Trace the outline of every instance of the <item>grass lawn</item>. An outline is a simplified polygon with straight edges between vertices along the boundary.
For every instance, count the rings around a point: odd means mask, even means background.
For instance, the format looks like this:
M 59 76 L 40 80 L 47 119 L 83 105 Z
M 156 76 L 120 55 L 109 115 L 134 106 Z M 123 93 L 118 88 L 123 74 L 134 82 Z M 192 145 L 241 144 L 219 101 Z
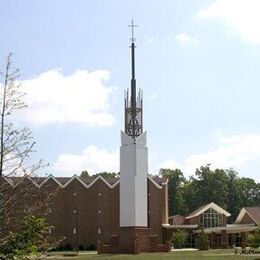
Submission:
M 186 260 L 191 260 L 211 259 L 209 260 L 235 259 L 239 260 L 240 259 L 258 259 L 260 260 L 260 256 L 240 256 L 234 255 L 234 250 L 230 249 L 225 250 L 217 249 L 216 250 L 200 251 L 182 251 L 166 253 L 144 253 L 137 255 L 97 255 L 96 252 L 80 252 L 79 256 L 74 257 L 62 256 L 63 253 L 53 253 L 46 259 L 54 260 L 65 259 L 70 260 L 79 259 L 86 260 L 90 259 L 92 260 L 97 259 L 101 260 L 112 259 L 145 259 L 143 260 L 153 259 L 157 260 L 162 259 L 168 259 Z

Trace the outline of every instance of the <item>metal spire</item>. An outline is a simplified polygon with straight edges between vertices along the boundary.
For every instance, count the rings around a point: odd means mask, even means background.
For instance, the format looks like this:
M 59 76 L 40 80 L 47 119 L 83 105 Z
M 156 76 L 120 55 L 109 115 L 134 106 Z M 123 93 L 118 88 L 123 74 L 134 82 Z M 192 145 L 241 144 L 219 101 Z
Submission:
M 133 19 L 132 20 L 131 25 L 127 25 L 132 28 L 132 37 L 130 38 L 131 42 L 131 47 L 130 45 L 131 51 L 132 70 L 131 87 L 131 104 L 132 108 L 135 108 L 136 106 L 136 88 L 135 71 L 135 47 L 136 47 L 134 43 L 135 40 L 134 35 L 134 28 L 138 26 L 136 24 L 135 26 Z
M 131 47 L 131 88 L 130 105 L 129 103 L 128 90 L 127 92 L 127 96 L 125 102 L 125 132 L 129 135 L 133 137 L 134 139 L 142 133 L 142 99 L 140 91 L 138 97 L 136 97 L 136 89 L 135 68 L 135 45 L 134 28 L 137 27 L 132 18 L 132 20 L 131 24 L 127 26 L 132 28 L 131 29 L 131 35 L 132 37 L 130 38 L 131 44 L 130 49 Z

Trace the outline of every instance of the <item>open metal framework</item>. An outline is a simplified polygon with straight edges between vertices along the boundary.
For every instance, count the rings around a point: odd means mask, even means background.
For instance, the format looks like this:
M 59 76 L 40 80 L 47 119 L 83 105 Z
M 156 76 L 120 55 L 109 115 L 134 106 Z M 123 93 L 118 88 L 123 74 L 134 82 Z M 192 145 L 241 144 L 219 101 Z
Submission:
M 125 94 L 125 133 L 130 136 L 135 140 L 138 136 L 142 134 L 143 130 L 143 102 L 142 91 L 140 88 L 137 96 L 136 90 L 135 67 L 135 51 L 136 45 L 135 47 L 134 28 L 138 25 L 135 25 L 133 21 L 132 19 L 132 24 L 128 26 L 130 26 L 132 30 L 131 44 L 130 49 L 131 47 L 131 68 L 132 72 L 131 83 L 131 92 L 129 96 L 129 90 L 128 88 Z

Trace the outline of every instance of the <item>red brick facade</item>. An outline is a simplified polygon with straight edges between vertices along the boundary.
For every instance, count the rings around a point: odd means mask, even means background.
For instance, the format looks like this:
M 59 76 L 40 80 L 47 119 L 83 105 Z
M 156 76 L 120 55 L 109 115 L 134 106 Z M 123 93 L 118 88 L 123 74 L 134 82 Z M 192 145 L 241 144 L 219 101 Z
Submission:
M 166 241 L 162 242 L 162 241 L 157 234 L 152 235 L 152 228 L 132 227 L 124 227 L 120 228 L 119 232 L 115 235 L 111 235 L 110 243 L 103 243 L 99 240 L 98 247 L 98 253 L 100 254 L 111 253 L 109 254 L 118 253 L 130 253 L 137 254 L 143 252 L 169 252 L 171 248 L 171 244 L 170 241 Z
M 42 198 L 46 192 L 55 194 L 49 202 L 46 216 L 50 224 L 54 227 L 51 234 L 59 236 L 65 236 L 64 245 L 68 244 L 75 248 L 80 245 L 84 247 L 92 245 L 96 245 L 99 240 L 104 244 L 111 243 L 116 244 L 119 236 L 121 245 L 126 243 L 122 239 L 129 239 L 136 236 L 136 241 L 128 244 L 130 252 L 149 251 L 154 247 L 155 242 L 160 245 L 163 240 L 163 236 L 162 223 L 168 223 L 168 216 L 167 183 L 163 183 L 164 180 L 160 179 L 155 180 L 148 176 L 148 196 L 149 200 L 148 205 L 148 218 L 149 228 L 141 228 L 127 229 L 123 230 L 119 228 L 119 188 L 120 186 L 119 179 L 105 179 L 100 177 L 94 178 L 80 179 L 79 177 L 67 178 L 58 178 L 50 177 L 47 179 L 42 178 L 32 179 L 26 178 L 16 185 L 17 179 L 11 181 L 15 182 L 10 187 L 13 192 L 18 192 L 15 190 L 22 190 L 29 185 L 33 187 L 30 190 L 30 198 L 25 203 L 31 203 Z M 166 250 L 162 245 L 160 250 Z M 107 245 L 103 245 L 104 250 Z M 25 205 L 20 206 L 25 207 Z

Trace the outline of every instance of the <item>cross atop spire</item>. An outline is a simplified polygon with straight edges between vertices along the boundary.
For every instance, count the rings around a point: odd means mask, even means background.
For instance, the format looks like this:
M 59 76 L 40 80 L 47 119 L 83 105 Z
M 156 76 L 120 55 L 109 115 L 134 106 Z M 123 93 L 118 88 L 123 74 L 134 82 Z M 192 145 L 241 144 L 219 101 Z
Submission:
M 127 26 L 130 27 L 131 27 L 132 35 L 132 37 L 130 39 L 132 43 L 135 41 L 134 34 L 134 28 L 139 26 L 135 24 L 134 23 L 133 18 L 131 21 L 131 24 Z

